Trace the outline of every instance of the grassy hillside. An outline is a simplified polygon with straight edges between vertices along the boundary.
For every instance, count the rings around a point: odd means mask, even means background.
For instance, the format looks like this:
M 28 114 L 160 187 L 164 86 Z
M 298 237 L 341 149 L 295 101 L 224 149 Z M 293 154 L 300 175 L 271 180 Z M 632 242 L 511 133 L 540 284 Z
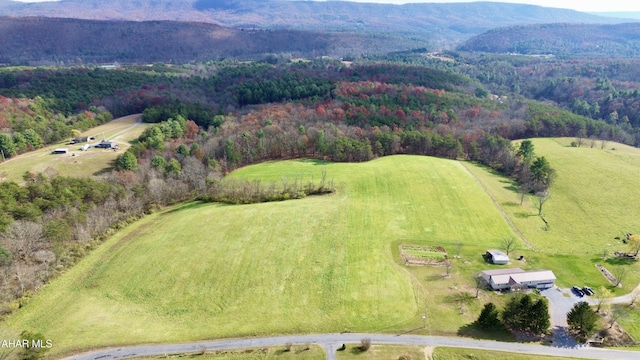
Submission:
M 490 173 L 485 169 L 467 162 L 466 167 L 482 181 L 533 247 L 538 253 L 532 258 L 560 273 L 559 282 L 569 286 L 568 280 L 577 280 L 606 283 L 593 264 L 603 262 L 601 258 L 605 250 L 611 255 L 616 251 L 628 251 L 628 247 L 614 238 L 625 233 L 640 233 L 640 225 L 637 220 L 640 216 L 640 209 L 633 201 L 640 197 L 640 189 L 635 184 L 640 174 L 640 149 L 608 142 L 603 150 L 599 141 L 596 147 L 571 147 L 570 143 L 575 139 L 564 138 L 560 139 L 533 139 L 536 155 L 546 157 L 557 171 L 557 178 L 551 189 L 551 199 L 543 206 L 543 214 L 550 226 L 547 230 L 528 196 L 520 206 L 520 197 L 511 181 Z M 638 276 L 635 272 L 632 279 L 628 279 L 625 290 L 629 290 L 637 284 Z M 606 267 L 614 268 L 619 265 L 610 260 Z M 639 270 L 636 263 L 634 271 Z
M 477 264 L 484 246 L 496 247 L 502 237 L 510 236 L 510 230 L 487 196 L 458 162 L 420 156 L 394 156 L 358 164 L 325 164 L 314 161 L 291 161 L 267 163 L 248 167 L 233 173 L 233 177 L 279 181 L 284 177 L 314 177 L 318 182 L 323 166 L 336 184 L 337 194 L 286 202 L 236 206 L 191 203 L 146 218 L 119 233 L 63 276 L 54 281 L 27 305 L 8 320 L 5 326 L 18 330 L 29 329 L 40 331 L 56 343 L 52 355 L 92 347 L 144 342 L 172 342 L 219 337 L 311 332 L 360 331 L 385 332 L 419 326 L 426 295 L 437 294 L 440 303 L 453 284 L 437 277 L 419 278 L 410 275 L 399 263 L 397 247 L 399 241 L 420 244 L 441 244 L 448 247 L 457 242 L 464 242 L 466 254 Z M 453 333 L 477 314 L 461 317 L 455 309 L 450 311 L 430 311 L 429 324 L 433 329 Z M 465 276 L 452 282 L 466 282 Z
M 491 267 L 483 263 L 480 254 L 488 248 L 499 247 L 501 240 L 514 234 L 488 195 L 487 191 L 533 247 L 531 251 L 523 245 L 514 255 L 525 255 L 526 261 L 512 261 L 522 269 L 549 268 L 557 274 L 559 285 L 589 285 L 595 288 L 608 284 L 593 265 L 599 262 L 612 270 L 625 266 L 631 271 L 616 294 L 627 292 L 639 282 L 638 263 L 625 264 L 610 257 L 613 251 L 627 249 L 613 238 L 624 232 L 637 233 L 638 208 L 632 203 L 640 194 L 633 181 L 639 176 L 640 150 L 608 142 L 604 148 L 572 148 L 568 139 L 534 139 L 536 154 L 546 156 L 559 174 L 543 212 L 551 227 L 546 229 L 527 197 L 521 207 L 512 182 L 473 164 L 420 156 L 389 156 L 365 163 L 325 163 L 314 160 L 272 162 L 246 167 L 232 173 L 230 177 L 271 182 L 319 180 L 322 168 L 336 184 L 337 193 L 285 202 L 235 206 L 189 203 L 148 217 L 124 229 L 63 276 L 53 281 L 2 326 L 18 332 L 24 329 L 41 332 L 54 341 L 53 356 L 89 348 L 137 343 L 174 342 L 213 338 L 275 334 L 347 331 L 400 332 L 423 327 L 422 315 L 426 313 L 428 333 L 452 335 L 476 318 L 484 301 L 503 302 L 505 296 L 482 294 L 481 299 L 462 300 L 464 292 L 473 292 L 472 273 Z M 461 243 L 461 257 L 452 259 L 453 268 L 447 277 L 441 267 L 404 267 L 399 256 L 398 244 L 444 246 L 453 256 Z M 605 248 L 609 259 L 601 259 Z

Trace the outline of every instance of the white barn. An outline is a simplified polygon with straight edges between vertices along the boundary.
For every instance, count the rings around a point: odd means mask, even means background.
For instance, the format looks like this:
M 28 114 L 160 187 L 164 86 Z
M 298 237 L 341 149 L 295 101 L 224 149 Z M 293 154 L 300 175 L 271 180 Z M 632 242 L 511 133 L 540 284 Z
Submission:
M 506 254 L 499 250 L 487 250 L 485 254 L 485 258 L 494 264 L 508 264 L 509 262 L 509 258 Z
M 556 278 L 553 272 L 549 270 L 543 270 L 525 271 L 519 268 L 512 268 L 510 269 L 505 269 L 487 270 L 482 272 L 481 276 L 489 285 L 493 290 L 513 290 L 523 288 L 547 289 L 553 287 Z

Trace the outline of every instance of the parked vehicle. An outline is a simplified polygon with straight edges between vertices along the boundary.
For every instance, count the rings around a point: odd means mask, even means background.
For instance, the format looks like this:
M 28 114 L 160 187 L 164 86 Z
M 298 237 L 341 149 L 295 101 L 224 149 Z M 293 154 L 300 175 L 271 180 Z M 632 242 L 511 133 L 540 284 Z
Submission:
M 572 290 L 578 297 L 583 297 L 585 294 L 583 290 L 579 287 L 578 286 L 574 286 L 573 285 Z
M 582 289 L 585 294 L 589 296 L 590 296 L 594 295 L 594 291 L 589 287 L 588 286 L 584 286 Z

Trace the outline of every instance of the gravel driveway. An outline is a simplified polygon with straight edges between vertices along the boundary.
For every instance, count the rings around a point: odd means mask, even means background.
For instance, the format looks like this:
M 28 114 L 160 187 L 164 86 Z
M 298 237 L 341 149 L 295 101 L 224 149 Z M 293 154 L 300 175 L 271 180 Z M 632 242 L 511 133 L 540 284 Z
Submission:
M 549 307 L 551 314 L 551 320 L 550 318 L 554 336 L 552 345 L 556 347 L 569 347 L 571 348 L 585 346 L 575 341 L 568 333 L 568 325 L 566 319 L 566 315 L 577 302 L 582 301 L 589 301 L 588 297 L 581 298 L 577 296 L 569 289 L 555 288 L 548 289 L 541 291 L 542 295 L 546 297 L 549 301 Z

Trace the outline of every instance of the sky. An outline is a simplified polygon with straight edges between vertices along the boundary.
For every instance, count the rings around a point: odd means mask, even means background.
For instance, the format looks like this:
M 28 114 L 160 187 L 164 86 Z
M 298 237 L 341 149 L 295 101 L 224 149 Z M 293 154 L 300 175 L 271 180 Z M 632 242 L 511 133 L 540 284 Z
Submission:
M 563 8 L 587 12 L 640 11 L 640 1 L 634 0 L 610 0 L 606 1 L 600 0 L 491 0 L 493 1 L 515 3 L 531 4 L 548 7 Z M 434 2 L 440 3 L 451 2 L 469 2 L 469 0 L 341 0 L 344 1 L 365 2 L 388 3 L 398 4 Z M 13 1 L 30 2 L 56 1 L 54 0 L 15 0 Z

